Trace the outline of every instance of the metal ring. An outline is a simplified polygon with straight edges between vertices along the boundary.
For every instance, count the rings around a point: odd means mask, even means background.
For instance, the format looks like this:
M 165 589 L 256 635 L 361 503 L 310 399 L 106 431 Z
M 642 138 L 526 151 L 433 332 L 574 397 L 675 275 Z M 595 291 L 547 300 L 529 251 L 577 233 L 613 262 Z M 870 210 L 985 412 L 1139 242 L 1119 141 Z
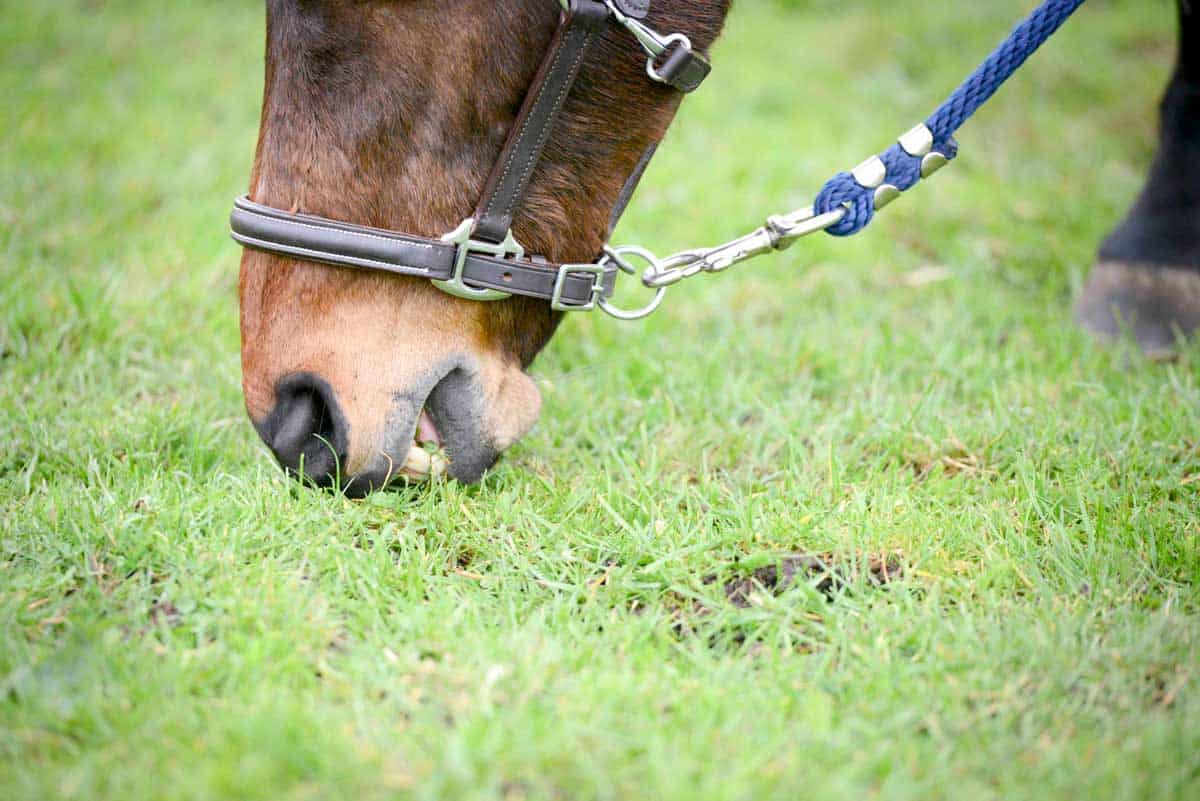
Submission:
M 625 310 L 615 306 L 605 299 L 598 300 L 597 305 L 606 313 L 619 320 L 632 321 L 647 317 L 659 308 L 665 296 L 667 286 L 657 287 L 653 298 L 643 307 L 636 310 Z M 658 261 L 656 256 L 644 248 L 632 244 L 615 248 L 605 246 L 604 251 L 607 259 L 613 262 L 623 272 L 630 275 L 636 275 L 639 271 L 624 259 L 626 253 L 639 257 L 652 266 Z
M 625 321 L 639 320 L 648 316 L 658 309 L 666 293 L 666 287 L 660 287 L 651 301 L 646 306 L 634 311 L 624 310 L 612 305 L 608 300 L 599 300 L 597 304 L 601 310 L 614 318 Z
M 689 37 L 681 33 L 674 33 L 659 38 L 663 49 L 658 53 L 647 58 L 647 74 L 653 80 L 660 83 L 668 83 L 668 79 L 662 76 L 657 69 L 658 60 L 670 50 L 672 44 L 678 43 L 686 52 L 693 52 L 693 47 Z

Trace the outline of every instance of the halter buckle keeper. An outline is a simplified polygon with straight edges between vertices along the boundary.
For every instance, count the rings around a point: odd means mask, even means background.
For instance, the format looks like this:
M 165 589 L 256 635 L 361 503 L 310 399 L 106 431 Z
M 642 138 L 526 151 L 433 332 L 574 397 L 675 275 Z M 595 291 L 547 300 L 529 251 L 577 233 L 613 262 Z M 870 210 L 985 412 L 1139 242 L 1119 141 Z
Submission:
M 591 264 L 564 264 L 559 266 L 550 303 L 552 310 L 564 312 L 585 312 L 594 310 L 599 302 L 603 297 L 604 288 L 605 266 L 603 262 Z M 583 273 L 592 275 L 592 289 L 589 301 L 583 304 L 569 304 L 563 302 L 562 296 L 568 275 L 574 273 Z

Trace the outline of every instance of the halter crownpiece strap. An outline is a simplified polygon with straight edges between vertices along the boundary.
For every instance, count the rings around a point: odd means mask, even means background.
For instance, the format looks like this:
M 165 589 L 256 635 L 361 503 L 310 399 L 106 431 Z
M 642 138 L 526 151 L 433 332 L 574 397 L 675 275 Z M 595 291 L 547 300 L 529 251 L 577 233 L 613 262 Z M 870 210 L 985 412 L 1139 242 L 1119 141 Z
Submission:
M 820 231 L 843 237 L 861 231 L 879 210 L 957 156 L 954 132 L 1083 4 L 1084 0 L 1044 0 L 925 123 L 904 134 L 890 149 L 829 180 L 810 207 L 771 217 L 757 230 L 717 247 L 688 250 L 660 259 L 639 246 L 607 247 L 594 264 L 555 264 L 527 255 L 509 229 L 544 147 L 595 37 L 610 20 L 628 30 L 646 53 L 648 78 L 687 93 L 699 87 L 712 68 L 684 33 L 660 34 L 645 22 L 653 0 L 558 0 L 563 10 L 560 25 L 489 178 L 475 214 L 440 239 L 431 239 L 274 209 L 239 197 L 230 220 L 232 237 L 244 246 L 306 260 L 428 278 L 449 294 L 486 302 L 518 295 L 547 300 L 554 311 L 588 311 L 598 307 L 618 319 L 638 319 L 657 309 L 668 287 L 696 274 L 720 271 L 764 253 L 785 249 L 799 238 Z M 650 303 L 635 312 L 618 309 L 609 302 L 618 272 L 637 274 L 632 258 L 645 263 L 641 283 L 656 291 Z

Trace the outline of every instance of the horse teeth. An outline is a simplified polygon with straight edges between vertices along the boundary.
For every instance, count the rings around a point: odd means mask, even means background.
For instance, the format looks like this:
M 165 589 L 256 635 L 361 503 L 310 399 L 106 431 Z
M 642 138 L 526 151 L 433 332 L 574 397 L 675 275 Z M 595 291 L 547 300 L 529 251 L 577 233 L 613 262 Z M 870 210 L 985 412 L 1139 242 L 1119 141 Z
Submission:
M 413 444 L 410 448 L 407 458 L 400 471 L 400 475 L 407 479 L 420 481 L 444 476 L 448 470 L 449 462 L 445 455 L 440 452 L 431 453 L 419 444 Z
M 432 465 L 432 459 L 429 453 L 418 445 L 412 445 L 410 449 L 408 456 L 403 468 L 404 472 L 415 477 L 427 477 L 430 473 Z

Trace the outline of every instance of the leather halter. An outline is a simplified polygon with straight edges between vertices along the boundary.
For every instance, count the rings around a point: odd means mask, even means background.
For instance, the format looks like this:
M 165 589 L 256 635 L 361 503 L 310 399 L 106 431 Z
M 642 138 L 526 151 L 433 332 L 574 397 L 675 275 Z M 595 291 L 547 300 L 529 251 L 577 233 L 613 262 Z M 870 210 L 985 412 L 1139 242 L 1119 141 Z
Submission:
M 474 215 L 439 240 L 281 210 L 255 203 L 246 196 L 237 199 L 230 220 L 232 238 L 245 247 L 309 261 L 423 277 L 450 294 L 473 300 L 495 300 L 518 295 L 547 300 L 555 311 L 590 311 L 612 295 L 621 261 L 603 257 L 591 264 L 558 264 L 527 254 L 511 233 L 512 218 L 522 202 L 531 177 L 588 52 L 605 25 L 613 22 L 628 28 L 647 52 L 647 75 L 684 93 L 697 89 L 711 70 L 708 60 L 680 33 L 661 36 L 642 22 L 651 7 L 651 0 L 558 0 L 564 9 L 557 31 L 486 184 Z

